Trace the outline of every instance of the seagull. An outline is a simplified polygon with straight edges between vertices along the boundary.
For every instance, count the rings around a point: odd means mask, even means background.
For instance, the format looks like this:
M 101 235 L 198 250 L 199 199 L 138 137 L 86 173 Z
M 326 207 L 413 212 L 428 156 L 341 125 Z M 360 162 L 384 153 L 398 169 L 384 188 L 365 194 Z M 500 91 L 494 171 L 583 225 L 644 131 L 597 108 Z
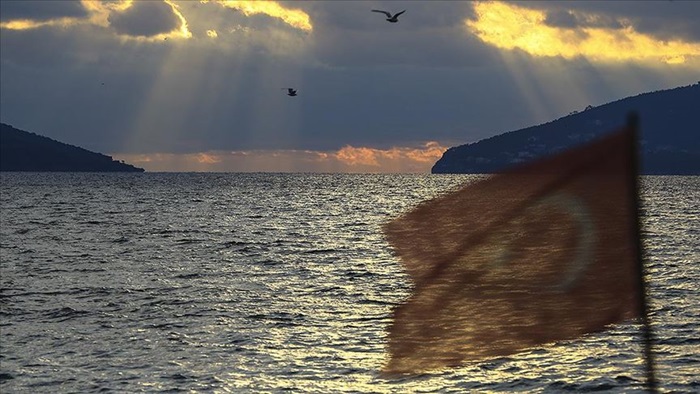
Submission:
M 297 90 L 292 88 L 286 88 L 287 90 L 288 91 L 287 94 L 289 96 L 297 96 Z M 285 88 L 281 88 L 284 89 L 286 89 Z
M 393 23 L 397 23 L 398 21 L 398 17 L 402 14 L 406 12 L 406 10 L 404 10 L 392 16 L 390 12 L 379 10 L 371 10 L 372 12 L 376 12 L 385 14 L 387 17 L 386 21 Z

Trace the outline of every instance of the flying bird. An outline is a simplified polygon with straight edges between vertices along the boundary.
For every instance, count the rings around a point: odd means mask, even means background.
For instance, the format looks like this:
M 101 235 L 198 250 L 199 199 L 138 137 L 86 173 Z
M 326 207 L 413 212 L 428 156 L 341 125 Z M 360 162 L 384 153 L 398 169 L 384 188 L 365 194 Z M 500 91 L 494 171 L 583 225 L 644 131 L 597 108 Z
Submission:
M 287 89 L 287 95 L 290 96 L 297 96 L 297 90 L 292 88 L 286 88 Z M 282 88 L 282 89 L 286 89 L 284 88 Z
M 371 10 L 372 12 L 376 12 L 385 14 L 387 17 L 386 21 L 393 23 L 399 22 L 398 21 L 398 17 L 402 14 L 406 12 L 406 10 L 399 12 L 392 16 L 390 12 L 379 10 Z

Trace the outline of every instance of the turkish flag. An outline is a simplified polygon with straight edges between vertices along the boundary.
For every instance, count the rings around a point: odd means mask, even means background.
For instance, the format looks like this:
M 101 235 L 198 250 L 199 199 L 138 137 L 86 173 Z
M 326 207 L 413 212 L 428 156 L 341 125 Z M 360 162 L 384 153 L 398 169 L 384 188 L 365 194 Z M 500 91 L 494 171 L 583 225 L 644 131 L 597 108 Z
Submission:
M 409 299 L 395 309 L 388 335 L 389 361 L 383 370 L 387 373 L 416 373 L 514 353 L 530 347 L 579 337 L 583 334 L 602 330 L 611 324 L 640 316 L 640 276 L 636 246 L 635 131 L 625 128 L 586 145 L 511 169 L 426 202 L 385 225 L 386 238 L 412 278 L 414 289 Z

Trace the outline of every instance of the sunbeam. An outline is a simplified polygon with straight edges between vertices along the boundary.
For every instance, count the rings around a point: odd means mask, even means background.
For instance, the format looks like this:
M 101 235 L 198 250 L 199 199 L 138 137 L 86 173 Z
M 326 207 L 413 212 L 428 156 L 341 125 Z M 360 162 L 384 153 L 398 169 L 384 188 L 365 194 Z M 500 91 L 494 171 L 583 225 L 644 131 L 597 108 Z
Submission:
M 305 92 L 301 90 L 300 97 L 288 98 L 280 88 L 300 85 L 300 70 L 292 68 L 282 69 L 272 62 L 244 65 L 249 60 L 239 60 L 244 63 L 231 68 L 231 59 L 223 52 L 212 50 L 206 51 L 183 44 L 173 43 L 165 54 L 149 95 L 145 98 L 131 130 L 131 134 L 127 147 L 130 151 L 162 141 L 161 145 L 171 147 L 178 152 L 199 152 L 206 143 L 196 136 L 200 133 L 216 134 L 226 141 L 226 148 L 256 147 L 261 148 L 285 147 L 294 148 L 301 119 L 301 101 Z M 241 49 L 238 53 L 244 53 L 248 50 Z M 209 36 L 201 40 L 211 40 Z

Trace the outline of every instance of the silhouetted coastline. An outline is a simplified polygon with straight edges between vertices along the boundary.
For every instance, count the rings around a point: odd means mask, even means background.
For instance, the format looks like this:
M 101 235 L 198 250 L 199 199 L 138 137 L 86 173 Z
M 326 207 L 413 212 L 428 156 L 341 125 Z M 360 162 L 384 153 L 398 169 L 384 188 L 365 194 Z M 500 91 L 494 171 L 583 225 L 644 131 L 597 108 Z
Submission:
M 117 161 L 106 155 L 89 151 L 85 149 L 64 143 L 42 136 L 15 128 L 0 122 L 0 171 L 41 172 L 144 172 L 145 170 L 123 162 Z
M 595 107 L 588 106 L 581 111 L 574 111 L 566 116 L 544 124 L 506 133 L 476 142 L 448 149 L 432 168 L 432 173 L 462 173 L 466 174 L 495 173 L 514 165 L 556 153 L 567 148 L 592 140 L 623 125 L 628 112 L 635 111 L 640 114 L 640 125 L 641 173 L 649 175 L 700 175 L 700 121 L 697 108 L 700 101 L 700 82 L 693 85 L 642 94 Z

